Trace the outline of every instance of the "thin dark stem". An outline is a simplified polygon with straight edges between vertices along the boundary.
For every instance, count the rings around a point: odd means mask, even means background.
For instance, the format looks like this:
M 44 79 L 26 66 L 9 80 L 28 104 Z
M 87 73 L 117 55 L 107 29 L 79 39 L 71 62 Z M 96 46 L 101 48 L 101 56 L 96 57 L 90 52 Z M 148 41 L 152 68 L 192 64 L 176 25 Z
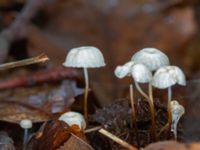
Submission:
M 0 65 L 0 70 L 4 70 L 13 68 L 18 67 L 24 66 L 37 63 L 48 61 L 50 59 L 44 54 L 40 54 L 39 56 L 31 58 L 25 59 L 18 61 L 11 62 L 9 63 L 5 63 Z
M 134 103 L 135 105 L 134 99 L 133 86 L 131 83 L 129 86 L 130 98 L 132 113 L 132 117 L 133 125 L 135 129 L 136 133 L 137 146 L 140 147 L 139 136 L 138 135 L 138 131 L 136 117 L 136 113 Z
M 172 119 L 171 105 L 170 103 L 172 98 L 172 90 L 170 86 L 168 89 L 168 138 L 170 138 L 171 129 Z
M 89 81 L 87 68 L 83 68 L 84 72 L 85 83 L 85 87 L 84 100 L 84 116 L 87 124 L 88 118 L 88 97 L 89 85 Z

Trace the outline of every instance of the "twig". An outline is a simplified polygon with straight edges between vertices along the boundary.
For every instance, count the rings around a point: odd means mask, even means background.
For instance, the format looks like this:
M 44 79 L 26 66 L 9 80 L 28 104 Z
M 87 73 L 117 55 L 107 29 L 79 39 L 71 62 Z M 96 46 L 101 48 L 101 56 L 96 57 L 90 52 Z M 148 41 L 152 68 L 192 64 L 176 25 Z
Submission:
M 40 54 L 39 56 L 31 58 L 18 61 L 11 62 L 9 63 L 5 63 L 0 65 L 0 70 L 4 70 L 13 68 L 18 67 L 24 66 L 28 65 L 43 62 L 41 63 L 48 61 L 49 59 L 46 54 Z
M 122 146 L 128 149 L 129 150 L 136 150 L 138 149 L 133 146 L 129 144 L 121 139 L 117 137 L 111 133 L 104 129 L 100 129 L 99 132 L 107 137 L 111 139 Z
M 90 133 L 96 131 L 97 131 L 103 127 L 100 126 L 95 127 L 90 129 L 88 129 L 84 131 L 85 134 Z

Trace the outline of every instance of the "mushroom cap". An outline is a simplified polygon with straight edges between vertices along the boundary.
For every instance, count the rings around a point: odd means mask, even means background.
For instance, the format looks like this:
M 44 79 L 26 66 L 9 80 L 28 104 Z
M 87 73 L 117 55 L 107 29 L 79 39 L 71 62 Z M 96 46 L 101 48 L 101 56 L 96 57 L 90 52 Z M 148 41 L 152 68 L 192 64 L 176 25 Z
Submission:
M 21 128 L 27 129 L 32 128 L 32 121 L 28 119 L 25 119 L 21 120 L 20 124 Z
M 86 123 L 84 118 L 83 115 L 77 112 L 75 112 L 69 111 L 71 112 L 67 112 L 61 115 L 59 118 L 60 121 L 64 121 L 66 123 L 70 126 L 74 125 L 78 125 L 80 129 L 83 129 L 83 131 L 86 127 Z
M 178 122 L 181 117 L 185 112 L 185 108 L 176 101 L 174 100 L 175 101 L 171 101 L 170 106 L 171 104 L 172 116 L 172 122 L 174 123 Z
M 70 67 L 83 68 L 95 68 L 105 66 L 104 58 L 101 52 L 98 48 L 91 46 L 82 46 L 84 47 L 79 47 L 71 49 L 68 54 L 66 58 L 64 63 L 62 64 L 66 67 Z
M 185 112 L 185 110 L 183 106 L 178 103 L 177 104 L 177 100 L 176 102 L 171 101 L 171 104 L 172 114 L 174 114 L 174 116 L 178 115 L 176 116 L 181 115 L 182 116 Z
M 147 83 L 151 81 L 152 79 L 152 74 L 151 72 L 145 65 L 141 64 L 135 64 L 132 68 L 131 72 L 132 76 L 136 82 L 141 83 Z
M 165 54 L 159 50 L 155 48 L 145 48 L 141 50 L 136 53 L 132 56 L 131 60 L 135 62 L 135 63 L 142 64 L 146 65 L 149 69 L 149 70 L 154 71 L 163 66 L 168 66 L 170 64 L 169 61 L 169 60 L 166 54 Z
M 185 76 L 183 72 L 179 67 L 175 66 L 165 66 L 163 67 L 162 67 L 156 71 L 155 75 L 153 77 L 152 84 L 153 86 L 158 88 L 160 89 L 164 89 L 172 86 L 176 84 L 176 83 L 180 85 L 184 86 L 186 85 L 186 81 Z
M 130 61 L 125 64 L 121 66 L 117 66 L 114 72 L 117 77 L 120 78 L 120 79 L 125 77 L 126 76 L 130 76 L 131 74 L 131 69 L 134 64 L 134 62 L 132 61 Z

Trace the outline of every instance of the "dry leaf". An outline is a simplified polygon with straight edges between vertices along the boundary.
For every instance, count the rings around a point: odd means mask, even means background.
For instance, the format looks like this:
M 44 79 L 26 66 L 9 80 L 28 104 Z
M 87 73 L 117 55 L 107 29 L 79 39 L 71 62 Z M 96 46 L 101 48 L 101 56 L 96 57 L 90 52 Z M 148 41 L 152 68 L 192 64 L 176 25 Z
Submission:
M 70 137 L 67 141 L 68 142 L 63 143 L 65 144 L 56 150 L 94 150 L 87 142 L 77 136 L 73 134 L 72 133 Z
M 31 121 L 35 123 L 37 122 L 41 122 L 49 120 L 50 116 L 49 114 L 39 109 L 29 105 L 14 101 L 0 101 L 0 120 L 3 121 L 14 123 L 18 123 L 22 120 L 24 119 L 28 119 L 33 120 Z

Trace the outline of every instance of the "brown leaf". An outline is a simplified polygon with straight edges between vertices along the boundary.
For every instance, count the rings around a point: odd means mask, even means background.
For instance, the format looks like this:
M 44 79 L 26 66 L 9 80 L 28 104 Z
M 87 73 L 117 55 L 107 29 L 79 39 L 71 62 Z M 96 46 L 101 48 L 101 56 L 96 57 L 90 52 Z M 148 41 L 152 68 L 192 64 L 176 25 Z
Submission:
M 75 142 L 74 138 L 70 138 L 73 136 L 75 136 L 77 141 L 77 145 L 81 143 L 84 146 L 90 148 L 90 147 L 85 141 L 85 137 L 83 133 L 75 126 L 71 128 L 65 123 L 61 121 L 57 120 L 52 120 L 43 124 L 39 131 L 36 134 L 30 141 L 28 144 L 28 149 L 31 149 L 36 150 L 34 149 L 41 150 L 47 149 L 50 150 L 54 150 L 58 148 L 58 149 L 66 146 L 69 146 L 67 143 L 73 143 Z M 73 147 L 73 145 L 71 145 L 70 150 L 74 150 L 72 149 Z M 91 149 L 86 149 L 89 150 L 93 150 Z
M 27 146 L 27 149 L 32 150 L 54 150 L 62 145 L 70 136 L 70 132 L 68 127 L 66 123 L 56 120 L 52 120 L 43 124 L 39 131 L 37 132 L 35 136 L 32 137 Z
M 56 150 L 94 150 L 87 142 L 77 136 L 73 134 L 72 133 L 70 137 L 67 141 L 68 142 L 63 143 L 65 144 Z
M 0 101 L 0 120 L 3 121 L 14 123 L 18 123 L 23 119 L 29 119 L 33 121 L 31 122 L 42 122 L 48 120 L 49 120 L 50 116 L 49 114 L 37 108 L 33 107 L 29 105 L 14 101 Z

